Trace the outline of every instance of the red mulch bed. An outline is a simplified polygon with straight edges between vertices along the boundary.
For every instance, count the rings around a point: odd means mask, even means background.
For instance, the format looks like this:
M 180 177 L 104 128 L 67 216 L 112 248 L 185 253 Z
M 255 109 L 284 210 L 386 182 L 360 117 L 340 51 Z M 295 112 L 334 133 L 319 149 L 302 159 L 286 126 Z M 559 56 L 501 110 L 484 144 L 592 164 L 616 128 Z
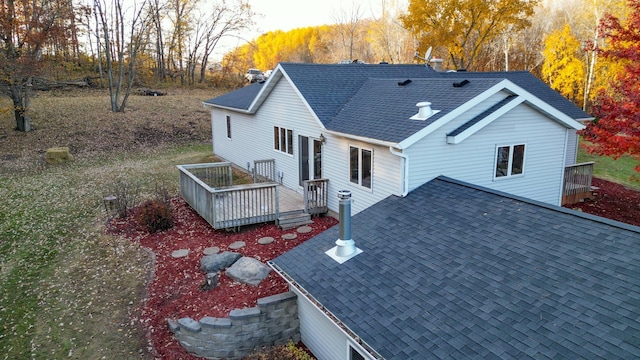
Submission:
M 596 196 L 594 200 L 586 200 L 583 202 L 566 206 L 566 207 L 577 210 L 634 225 L 640 226 L 640 192 L 625 187 L 619 184 L 597 178 L 593 178 L 592 185 L 600 188 L 594 192 Z
M 200 259 L 205 248 L 215 246 L 225 251 L 231 243 L 240 240 L 246 242 L 246 247 L 236 251 L 264 262 L 268 261 L 298 245 L 337 223 L 336 219 L 329 217 L 314 218 L 313 232 L 298 235 L 296 240 L 282 240 L 281 235 L 295 230 L 283 231 L 271 224 L 243 228 L 237 233 L 215 230 L 180 198 L 172 199 L 175 224 L 173 228 L 165 232 L 150 234 L 138 227 L 133 216 L 123 219 L 114 219 L 109 228 L 111 234 L 125 236 L 152 250 L 156 258 L 154 277 L 148 287 L 148 296 L 140 311 L 138 320 L 146 328 L 153 356 L 164 359 L 198 359 L 185 351 L 174 339 L 168 328 L 166 319 L 188 317 L 198 320 L 204 316 L 228 317 L 230 310 L 256 306 L 257 299 L 287 291 L 288 287 L 285 281 L 273 272 L 257 287 L 238 283 L 221 274 L 219 287 L 204 292 L 199 288 L 204 282 L 204 274 L 200 270 Z M 594 178 L 593 185 L 599 187 L 595 199 L 566 207 L 631 224 L 640 226 L 640 193 L 610 181 Z M 190 249 L 189 255 L 183 258 L 172 258 L 171 253 L 180 249 Z M 273 237 L 276 241 L 269 245 L 259 245 L 256 240 L 267 236 Z
M 122 235 L 150 249 L 155 255 L 155 273 L 147 289 L 148 293 L 146 301 L 142 306 L 138 320 L 146 329 L 152 353 L 156 358 L 169 359 L 198 359 L 185 351 L 174 339 L 168 328 L 166 318 L 176 319 L 190 317 L 196 320 L 206 316 L 226 318 L 231 310 L 257 306 L 257 299 L 287 291 L 288 287 L 287 283 L 272 271 L 258 287 L 239 283 L 225 276 L 223 272 L 219 278 L 219 287 L 205 292 L 199 288 L 205 281 L 205 274 L 200 271 L 200 262 L 204 248 L 216 246 L 222 251 L 233 251 L 266 262 L 291 249 L 337 223 L 333 217 L 315 217 L 311 233 L 297 234 L 296 240 L 284 240 L 280 237 L 286 233 L 294 233 L 295 229 L 284 231 L 273 224 L 266 224 L 244 227 L 237 233 L 220 230 L 215 230 L 180 198 L 174 198 L 172 202 L 174 209 L 174 227 L 161 233 L 151 234 L 139 228 L 132 215 L 124 219 L 114 219 L 109 226 L 109 232 L 115 235 Z M 180 249 L 190 249 L 189 255 L 182 258 L 172 258 L 172 252 Z M 270 245 L 259 245 L 256 240 L 266 236 L 272 237 L 276 240 Z M 228 246 L 235 241 L 244 241 L 246 246 L 238 250 L 228 250 Z

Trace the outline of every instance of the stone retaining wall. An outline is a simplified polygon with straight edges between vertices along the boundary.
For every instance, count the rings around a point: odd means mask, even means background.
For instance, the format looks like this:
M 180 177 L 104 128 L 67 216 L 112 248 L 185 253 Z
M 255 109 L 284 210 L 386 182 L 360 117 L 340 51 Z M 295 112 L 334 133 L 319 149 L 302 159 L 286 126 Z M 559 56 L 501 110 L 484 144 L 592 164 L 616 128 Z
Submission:
M 296 344 L 300 339 L 300 329 L 298 317 L 297 298 L 293 291 L 259 299 L 257 307 L 233 310 L 229 314 L 229 318 L 221 318 L 205 317 L 197 321 L 188 317 L 177 320 L 168 319 L 168 324 L 175 337 L 186 350 L 195 355 L 211 359 L 237 359 L 249 355 L 264 346 L 282 345 L 292 341 Z

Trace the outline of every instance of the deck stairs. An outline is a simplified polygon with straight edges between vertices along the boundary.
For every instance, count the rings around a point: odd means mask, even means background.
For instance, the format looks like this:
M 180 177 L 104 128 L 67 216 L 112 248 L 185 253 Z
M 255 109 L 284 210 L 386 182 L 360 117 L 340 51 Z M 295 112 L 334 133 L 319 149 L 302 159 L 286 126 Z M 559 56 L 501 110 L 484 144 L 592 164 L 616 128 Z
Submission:
M 280 214 L 276 221 L 276 225 L 282 229 L 286 230 L 313 223 L 311 219 L 311 214 L 306 213 L 302 210 L 296 210 L 280 213 Z

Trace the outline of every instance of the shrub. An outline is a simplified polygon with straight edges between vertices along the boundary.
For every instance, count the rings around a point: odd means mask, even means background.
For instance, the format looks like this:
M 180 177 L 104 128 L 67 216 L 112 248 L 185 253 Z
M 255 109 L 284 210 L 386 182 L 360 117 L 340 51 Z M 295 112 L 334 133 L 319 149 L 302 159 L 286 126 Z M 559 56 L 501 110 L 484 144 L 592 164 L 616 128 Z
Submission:
M 163 231 L 169 229 L 174 226 L 173 213 L 173 209 L 169 203 L 158 199 L 146 200 L 141 204 L 136 215 L 136 219 L 139 225 L 145 228 L 148 232 L 153 233 Z
M 260 352 L 249 356 L 244 359 L 246 360 L 315 360 L 315 357 L 314 357 L 308 353 L 302 348 L 290 341 L 287 345 L 282 345 L 264 349 Z
M 127 217 L 129 211 L 138 201 L 140 190 L 140 186 L 136 183 L 131 183 L 124 180 L 118 179 L 109 187 L 110 195 L 114 196 L 113 210 L 118 217 L 123 218 Z

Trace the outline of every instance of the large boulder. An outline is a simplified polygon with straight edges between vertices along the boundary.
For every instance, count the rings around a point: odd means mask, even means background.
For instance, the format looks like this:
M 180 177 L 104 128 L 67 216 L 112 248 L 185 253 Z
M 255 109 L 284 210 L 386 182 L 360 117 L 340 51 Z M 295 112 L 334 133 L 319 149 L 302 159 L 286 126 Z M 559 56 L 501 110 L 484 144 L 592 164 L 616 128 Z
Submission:
M 254 258 L 248 257 L 243 257 L 235 262 L 231 267 L 226 270 L 226 275 L 236 281 L 256 286 L 267 277 L 270 271 L 269 267 Z
M 214 273 L 226 269 L 232 265 L 242 257 L 241 253 L 230 252 L 226 251 L 222 253 L 209 255 L 202 257 L 200 262 L 201 264 L 200 269 L 205 273 Z

